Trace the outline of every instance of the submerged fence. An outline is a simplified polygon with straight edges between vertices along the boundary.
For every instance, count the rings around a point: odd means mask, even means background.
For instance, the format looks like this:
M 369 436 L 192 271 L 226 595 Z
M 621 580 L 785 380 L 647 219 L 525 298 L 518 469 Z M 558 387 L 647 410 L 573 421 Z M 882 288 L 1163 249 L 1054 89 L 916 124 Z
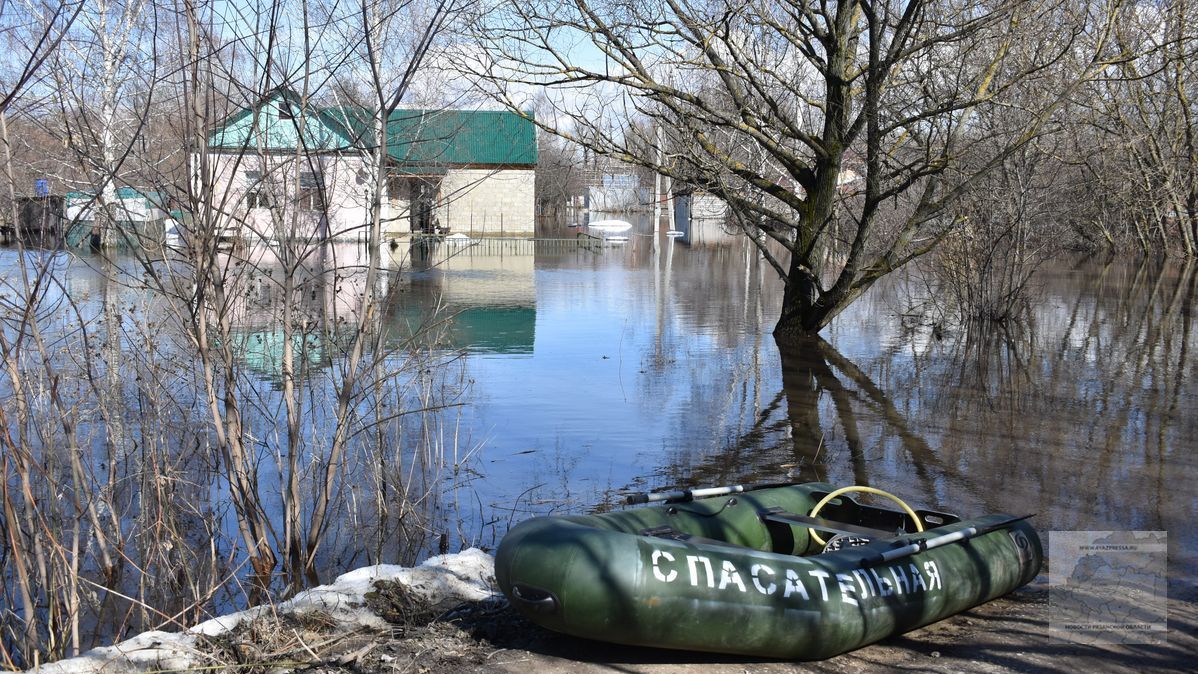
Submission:
M 470 239 L 453 239 L 431 236 L 417 236 L 412 239 L 412 246 L 427 246 L 430 251 L 436 248 L 443 254 L 469 254 L 473 253 L 492 254 L 530 255 L 553 252 L 567 252 L 580 249 L 587 250 L 601 249 L 606 243 L 600 238 L 585 234 L 570 238 L 549 238 L 485 237 Z

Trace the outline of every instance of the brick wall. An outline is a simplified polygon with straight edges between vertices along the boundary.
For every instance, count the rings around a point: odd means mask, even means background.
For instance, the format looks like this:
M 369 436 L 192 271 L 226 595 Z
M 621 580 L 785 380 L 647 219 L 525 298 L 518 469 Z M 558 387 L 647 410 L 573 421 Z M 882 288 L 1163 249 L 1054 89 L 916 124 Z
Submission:
M 478 169 L 451 169 L 441 183 L 441 198 L 437 212 L 439 224 L 454 233 L 463 233 L 473 236 L 533 236 L 535 228 L 535 171 L 530 169 L 495 170 Z

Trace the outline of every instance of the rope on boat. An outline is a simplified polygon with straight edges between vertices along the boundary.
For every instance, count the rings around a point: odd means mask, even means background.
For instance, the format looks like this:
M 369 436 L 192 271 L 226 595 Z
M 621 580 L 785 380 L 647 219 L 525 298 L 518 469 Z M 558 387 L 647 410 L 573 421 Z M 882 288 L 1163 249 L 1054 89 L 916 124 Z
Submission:
M 855 492 L 867 493 L 885 497 L 898 504 L 915 523 L 917 532 L 923 532 L 924 528 L 920 519 L 913 509 L 895 495 L 880 489 L 859 485 L 853 485 L 837 489 L 827 495 L 817 503 L 810 513 L 810 517 L 816 517 L 819 511 L 832 500 L 846 493 Z M 819 546 L 825 546 L 828 542 L 821 538 L 815 529 L 810 529 L 810 536 Z

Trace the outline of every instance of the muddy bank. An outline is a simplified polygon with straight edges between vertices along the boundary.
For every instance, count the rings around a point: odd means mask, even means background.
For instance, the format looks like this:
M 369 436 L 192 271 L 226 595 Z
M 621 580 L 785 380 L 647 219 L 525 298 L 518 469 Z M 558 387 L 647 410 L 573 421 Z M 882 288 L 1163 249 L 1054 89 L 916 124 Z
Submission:
M 1171 588 L 1169 642 L 1158 646 L 1082 646 L 1055 641 L 1048 637 L 1049 593 L 1045 578 L 1002 598 L 935 624 L 826 661 L 797 663 L 611 645 L 552 633 L 525 620 L 490 590 L 489 557 L 478 550 L 435 558 L 418 568 L 376 567 L 355 571 L 284 604 L 216 619 L 180 634 L 152 633 L 42 669 L 67 674 L 197 670 L 270 673 L 299 672 L 362 674 L 456 674 L 461 672 L 556 673 L 726 674 L 749 672 L 889 672 L 897 669 L 940 672 L 1108 672 L 1183 671 L 1191 668 L 1198 648 L 1198 586 L 1176 584 Z
M 1169 643 L 1164 645 L 1087 647 L 1053 641 L 1047 636 L 1048 590 L 1042 581 L 1003 598 L 941 622 L 826 661 L 811 663 L 793 663 L 619 646 L 558 635 L 530 623 L 497 601 L 465 605 L 426 625 L 405 627 L 403 637 L 388 637 L 376 643 L 351 666 L 320 666 L 318 672 L 413 672 L 423 674 L 448 674 L 460 672 L 562 672 L 594 673 L 619 671 L 649 674 L 740 674 L 744 672 L 889 672 L 897 669 L 940 672 L 1112 672 L 1183 671 L 1193 666 L 1193 654 L 1198 651 L 1198 616 L 1192 596 L 1171 606 Z M 365 634 L 361 644 L 371 643 Z

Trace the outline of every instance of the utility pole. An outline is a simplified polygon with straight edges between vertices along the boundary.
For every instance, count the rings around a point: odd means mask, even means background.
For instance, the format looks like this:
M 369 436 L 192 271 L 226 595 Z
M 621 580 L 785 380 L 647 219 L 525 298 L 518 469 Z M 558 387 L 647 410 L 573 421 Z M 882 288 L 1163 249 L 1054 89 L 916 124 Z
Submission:
M 653 216 L 653 226 L 654 242 L 658 238 L 660 226 L 662 175 L 659 170 L 655 172 L 654 207 Z M 664 161 L 663 152 L 663 130 L 659 121 L 656 130 L 657 160 L 657 165 L 660 169 Z

